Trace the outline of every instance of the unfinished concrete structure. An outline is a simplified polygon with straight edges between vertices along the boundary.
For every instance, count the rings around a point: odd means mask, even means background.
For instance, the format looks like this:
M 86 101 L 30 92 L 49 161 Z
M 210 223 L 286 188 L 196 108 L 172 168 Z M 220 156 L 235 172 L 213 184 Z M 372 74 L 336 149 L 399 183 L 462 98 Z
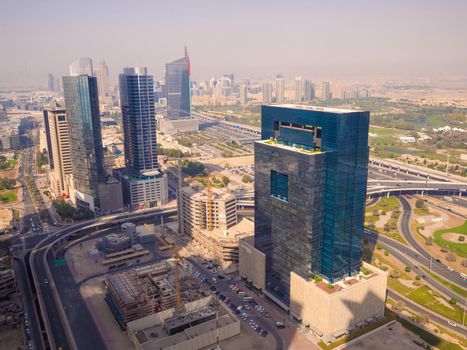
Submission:
M 214 258 L 220 264 L 225 267 L 238 262 L 239 258 L 238 248 L 240 239 L 253 234 L 254 225 L 251 221 L 244 219 L 238 223 L 237 219 L 236 198 L 231 194 L 219 189 L 212 189 L 211 199 L 209 202 L 209 196 L 207 191 L 198 186 L 188 186 L 181 189 L 179 202 L 180 228 L 181 232 L 191 237 L 203 247 L 208 250 L 210 254 L 209 258 Z
M 109 277 L 106 281 L 106 285 L 108 292 L 106 297 L 106 301 L 120 326 L 125 329 L 125 324 L 130 321 L 155 313 L 158 307 L 155 297 L 155 288 L 149 284 L 143 284 L 134 270 L 129 271 L 116 274 Z
M 176 292 L 174 286 L 169 282 L 168 277 L 169 270 L 167 261 L 163 261 L 158 263 L 133 269 L 128 271 L 115 274 L 107 278 L 105 282 L 107 289 L 106 301 L 114 316 L 122 329 L 125 329 L 126 323 L 160 311 L 174 307 L 176 304 Z
M 225 307 L 217 302 L 211 295 L 210 296 L 185 304 L 179 308 L 172 308 L 138 320 L 128 323 L 127 333 L 137 350 L 195 350 L 205 348 L 211 345 L 216 344 L 217 338 L 221 341 L 240 334 L 240 321 Z

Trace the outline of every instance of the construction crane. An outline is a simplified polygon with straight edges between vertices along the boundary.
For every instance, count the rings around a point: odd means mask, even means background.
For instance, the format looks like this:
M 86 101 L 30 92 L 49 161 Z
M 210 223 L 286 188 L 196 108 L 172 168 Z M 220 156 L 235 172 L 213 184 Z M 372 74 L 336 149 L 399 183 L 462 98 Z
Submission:
M 176 300 L 176 304 L 177 308 L 181 303 L 180 288 L 179 269 L 180 257 L 178 253 L 173 254 L 173 258 L 175 263 L 175 282 Z

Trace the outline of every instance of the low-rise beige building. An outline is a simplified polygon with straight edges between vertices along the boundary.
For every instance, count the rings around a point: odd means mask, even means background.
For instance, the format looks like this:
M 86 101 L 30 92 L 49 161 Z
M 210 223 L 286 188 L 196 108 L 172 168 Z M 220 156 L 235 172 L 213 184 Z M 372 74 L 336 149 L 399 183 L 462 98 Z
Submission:
M 387 273 L 363 262 L 362 272 L 355 276 L 345 278 L 337 283 L 332 284 L 322 281 L 307 280 L 291 271 L 290 304 L 290 314 L 299 320 L 317 336 L 327 342 L 334 341 L 340 337 L 365 326 L 374 321 L 384 317 L 387 282 Z
M 358 276 L 346 277 L 340 281 L 332 284 L 320 279 L 306 279 L 294 272 L 290 272 L 290 304 L 286 305 L 265 289 L 266 279 L 266 256 L 254 247 L 254 238 L 241 239 L 240 250 L 239 274 L 251 282 L 257 288 L 263 290 L 266 295 L 292 315 L 318 337 L 327 342 L 331 342 L 346 334 L 363 327 L 376 320 L 384 317 L 387 283 L 387 274 L 375 267 L 363 262 L 362 269 Z
M 156 313 L 128 323 L 127 326 L 127 334 L 137 350 L 193 350 L 202 349 L 217 343 L 217 339 L 221 341 L 240 334 L 240 321 L 231 313 L 229 309 L 217 302 L 212 296 L 209 296 L 198 300 L 184 304 L 177 308 L 173 308 Z
M 265 254 L 258 250 L 254 246 L 254 236 L 244 238 L 240 241 L 239 250 L 239 275 L 247 279 L 252 282 L 255 287 L 262 290 L 265 290 L 266 270 L 266 258 Z

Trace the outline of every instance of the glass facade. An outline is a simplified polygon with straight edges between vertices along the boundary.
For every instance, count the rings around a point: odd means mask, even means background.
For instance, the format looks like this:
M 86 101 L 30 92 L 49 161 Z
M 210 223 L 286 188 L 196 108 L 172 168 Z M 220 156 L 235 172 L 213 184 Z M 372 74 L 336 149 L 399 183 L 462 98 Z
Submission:
M 124 136 L 125 160 L 127 169 L 130 176 L 135 177 L 141 177 L 144 171 L 158 169 L 156 135 L 155 100 L 154 93 L 153 76 L 147 74 L 147 70 L 144 68 L 140 70 L 133 68 L 127 68 L 119 77 L 120 95 Z
M 267 255 L 267 288 L 287 301 L 288 295 L 290 270 L 308 278 L 313 274 L 320 274 L 332 282 L 359 271 L 361 264 L 361 252 L 367 179 L 369 112 L 331 109 L 306 106 L 262 106 L 262 141 L 255 142 L 255 246 Z M 270 191 L 286 179 L 276 173 L 288 176 L 287 187 L 287 202 L 271 196 Z
M 286 201 L 288 200 L 288 175 L 277 172 L 278 171 L 271 170 L 270 181 L 270 188 L 271 196 Z
M 166 79 L 167 101 L 167 115 L 169 119 L 176 119 L 189 118 L 191 115 L 191 93 L 190 70 L 190 61 L 188 56 L 186 53 L 185 56 L 166 65 Z
M 63 85 L 71 151 L 72 169 L 73 179 L 77 190 L 94 198 L 95 205 L 99 208 L 98 197 L 98 183 L 106 181 L 106 176 L 103 164 L 103 150 L 99 108 L 97 78 L 84 75 L 77 76 L 67 76 L 63 77 Z

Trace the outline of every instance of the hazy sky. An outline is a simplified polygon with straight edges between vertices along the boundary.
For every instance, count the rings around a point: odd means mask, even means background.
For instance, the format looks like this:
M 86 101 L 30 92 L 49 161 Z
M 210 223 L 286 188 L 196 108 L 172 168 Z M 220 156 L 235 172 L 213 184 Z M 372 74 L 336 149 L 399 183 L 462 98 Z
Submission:
M 165 63 L 181 56 L 186 42 L 190 53 L 193 79 L 204 79 L 233 71 L 238 77 L 266 78 L 283 71 L 287 79 L 299 75 L 317 79 L 348 79 L 455 76 L 467 76 L 467 0 L 290 0 L 284 1 L 262 0 L 40 0 L 0 0 L 0 86 L 32 84 L 44 84 L 48 71 L 58 76 L 66 74 L 69 64 L 77 58 L 85 56 L 107 60 L 112 79 L 126 66 L 145 64 L 158 79 L 162 77 Z

